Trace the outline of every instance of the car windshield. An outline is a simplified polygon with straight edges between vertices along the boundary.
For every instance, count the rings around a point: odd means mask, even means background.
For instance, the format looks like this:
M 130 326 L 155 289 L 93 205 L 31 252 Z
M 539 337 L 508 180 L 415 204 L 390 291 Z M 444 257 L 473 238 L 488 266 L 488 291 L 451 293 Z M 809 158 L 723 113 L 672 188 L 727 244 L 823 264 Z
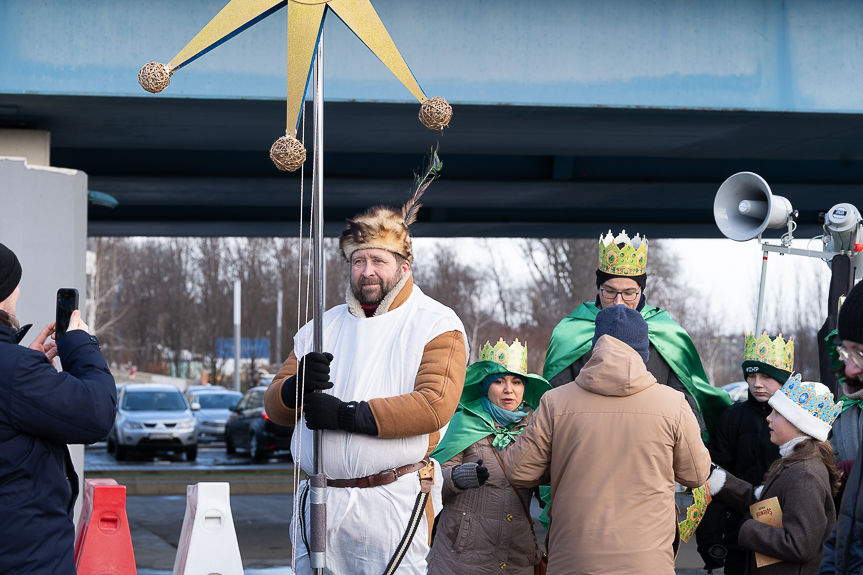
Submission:
M 122 405 L 122 409 L 129 411 L 182 411 L 187 409 L 186 404 L 182 395 L 179 391 L 175 392 L 152 391 L 126 392 Z
M 236 405 L 243 396 L 240 394 L 231 394 L 227 393 L 223 394 L 212 393 L 200 394 L 193 395 L 193 401 L 199 403 L 202 409 L 227 409 Z

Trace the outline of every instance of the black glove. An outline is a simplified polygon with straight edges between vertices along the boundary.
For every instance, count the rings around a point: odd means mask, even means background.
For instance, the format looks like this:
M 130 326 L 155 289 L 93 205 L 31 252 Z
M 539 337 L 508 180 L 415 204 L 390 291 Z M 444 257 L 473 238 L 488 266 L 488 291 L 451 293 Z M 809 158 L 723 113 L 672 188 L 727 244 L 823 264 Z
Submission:
M 341 429 L 346 431 L 353 432 L 357 406 L 356 402 L 347 403 L 331 395 L 323 393 L 314 393 L 305 395 L 303 410 L 305 414 L 307 427 L 312 430 L 334 430 Z
M 710 572 L 714 569 L 723 568 L 727 553 L 727 549 L 722 545 L 718 544 L 714 544 L 706 551 L 699 549 L 698 551 L 705 563 L 704 569 Z
M 478 460 L 476 463 L 472 462 L 465 463 L 454 468 L 451 475 L 454 484 L 460 489 L 478 488 L 486 483 L 489 478 L 489 473 L 487 468 L 482 465 L 483 460 Z
M 333 383 L 329 380 L 330 364 L 333 358 L 332 354 L 326 353 L 311 352 L 300 359 L 297 374 L 284 382 L 281 392 L 282 399 L 286 406 L 293 409 L 297 408 L 296 401 L 296 395 L 298 387 L 305 393 L 300 403 L 310 394 L 317 390 L 325 390 L 333 387 Z

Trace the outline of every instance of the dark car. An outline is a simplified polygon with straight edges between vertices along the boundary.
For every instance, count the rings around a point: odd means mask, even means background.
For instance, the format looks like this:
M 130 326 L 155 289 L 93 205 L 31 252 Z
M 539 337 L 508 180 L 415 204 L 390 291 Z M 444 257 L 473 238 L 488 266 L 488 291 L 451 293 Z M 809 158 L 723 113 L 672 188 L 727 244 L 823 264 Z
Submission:
M 257 461 L 261 461 L 276 451 L 289 450 L 294 427 L 293 425 L 279 425 L 270 420 L 264 409 L 264 394 L 267 388 L 265 385 L 250 389 L 236 406 L 226 425 L 225 436 L 226 449 L 229 454 L 235 453 L 238 448 L 248 450 L 250 457 Z

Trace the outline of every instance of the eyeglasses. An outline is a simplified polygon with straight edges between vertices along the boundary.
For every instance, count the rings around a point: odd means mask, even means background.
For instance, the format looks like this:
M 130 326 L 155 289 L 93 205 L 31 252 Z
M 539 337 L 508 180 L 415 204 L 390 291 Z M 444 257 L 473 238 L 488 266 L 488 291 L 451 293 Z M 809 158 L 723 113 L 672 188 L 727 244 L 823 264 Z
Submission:
M 641 291 L 621 291 L 605 288 L 600 288 L 600 291 L 603 298 L 607 300 L 612 301 L 616 299 L 617 295 L 620 295 L 623 301 L 630 302 L 635 301 Z
M 850 359 L 855 366 L 863 370 L 863 351 L 851 351 L 843 346 L 838 346 L 837 349 L 840 357 L 843 362 L 846 362 Z

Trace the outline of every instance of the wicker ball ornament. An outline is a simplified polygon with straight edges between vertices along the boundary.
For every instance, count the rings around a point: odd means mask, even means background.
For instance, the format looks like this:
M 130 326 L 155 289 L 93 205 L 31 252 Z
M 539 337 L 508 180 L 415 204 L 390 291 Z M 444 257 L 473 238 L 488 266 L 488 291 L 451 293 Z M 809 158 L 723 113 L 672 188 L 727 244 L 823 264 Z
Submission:
M 140 85 L 147 91 L 151 93 L 159 93 L 168 87 L 173 70 L 166 65 L 156 62 L 150 62 L 142 67 L 138 74 L 138 80 Z
M 442 130 L 447 127 L 452 115 L 452 108 L 442 97 L 434 97 L 423 102 L 419 114 L 420 121 L 430 130 Z
M 293 136 L 287 135 L 275 141 L 270 150 L 270 157 L 278 169 L 282 171 L 295 171 L 300 168 L 306 159 L 306 151 L 301 142 Z

